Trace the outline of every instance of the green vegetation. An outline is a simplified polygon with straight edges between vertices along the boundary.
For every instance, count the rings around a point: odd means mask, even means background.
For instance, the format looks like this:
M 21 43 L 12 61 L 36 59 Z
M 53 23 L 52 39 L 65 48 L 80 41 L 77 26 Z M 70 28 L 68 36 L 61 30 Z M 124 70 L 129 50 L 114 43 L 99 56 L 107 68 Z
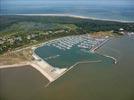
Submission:
M 19 34 L 23 33 L 24 34 L 35 33 L 39 32 L 40 33 L 48 31 L 52 30 L 50 31 L 65 30 L 75 30 L 77 27 L 75 25 L 71 24 L 65 24 L 51 23 L 46 23 L 42 24 L 44 23 L 30 22 L 20 22 L 16 23 L 6 28 L 5 30 L 1 31 L 2 34 L 0 35 L 5 35 L 10 34 L 10 35 L 18 33 L 16 34 Z
M 51 39 L 69 35 L 73 35 L 84 34 L 89 33 L 89 34 L 102 32 L 106 32 L 111 31 L 114 36 L 116 34 L 120 35 L 122 34 L 119 29 L 121 28 L 125 29 L 122 31 L 127 32 L 133 32 L 134 30 L 134 23 L 124 23 L 109 21 L 102 21 L 98 20 L 84 19 L 68 17 L 59 17 L 35 16 L 6 16 L 2 15 L 4 16 L 0 16 L 0 54 L 5 53 L 3 52 L 9 51 L 22 46 L 34 44 L 49 40 Z

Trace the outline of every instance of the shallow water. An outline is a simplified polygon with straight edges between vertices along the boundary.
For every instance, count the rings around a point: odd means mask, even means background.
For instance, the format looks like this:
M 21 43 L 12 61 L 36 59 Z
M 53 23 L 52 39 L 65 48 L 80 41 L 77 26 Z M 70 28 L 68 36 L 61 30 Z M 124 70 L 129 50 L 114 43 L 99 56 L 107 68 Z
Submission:
M 45 87 L 45 84 L 49 83 L 48 82 L 48 80 L 39 72 L 35 69 L 30 66 L 23 66 L 25 67 L 18 68 L 14 68 L 0 69 L 0 100 L 29 100 L 29 98 L 35 96 L 33 95 L 41 89 Z
M 100 49 L 99 48 L 98 52 L 103 53 L 114 56 L 114 55 L 118 57 L 118 61 L 119 61 L 116 65 L 107 63 L 94 63 L 80 64 L 76 66 L 71 70 L 60 78 L 55 82 L 49 85 L 46 89 L 43 85 L 47 83 L 45 79 L 42 75 L 35 70 L 33 69 L 24 68 L 2 69 L 0 74 L 1 78 L 0 85 L 2 89 L 0 89 L 0 96 L 2 96 L 3 100 L 133 100 L 134 98 L 134 66 L 134 60 L 133 62 L 134 56 L 134 40 L 130 38 L 126 37 L 122 37 L 120 38 L 115 38 L 110 41 Z

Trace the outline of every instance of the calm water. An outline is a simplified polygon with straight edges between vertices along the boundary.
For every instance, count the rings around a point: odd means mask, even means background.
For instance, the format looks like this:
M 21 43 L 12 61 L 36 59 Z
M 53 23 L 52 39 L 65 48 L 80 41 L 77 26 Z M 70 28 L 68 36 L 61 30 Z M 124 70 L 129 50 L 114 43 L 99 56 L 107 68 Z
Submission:
M 100 19 L 106 19 L 117 20 L 130 21 L 134 21 L 134 1 L 132 0 L 102 0 L 102 2 L 99 1 L 101 0 L 80 0 L 76 2 L 75 0 L 69 0 L 64 1 L 60 0 L 55 0 L 55 2 L 52 0 L 41 0 L 37 1 L 35 0 L 31 1 L 25 0 L 27 1 L 17 0 L 13 1 L 15 2 L 8 0 L 2 0 L 1 5 L 1 9 L 0 7 L 1 12 L 0 14 L 37 14 L 70 14 L 83 16 L 99 18 Z
M 54 67 L 63 68 L 68 68 L 72 66 L 78 62 L 87 61 L 100 61 L 100 63 L 105 63 L 114 64 L 115 61 L 113 59 L 97 54 L 95 54 L 88 51 L 90 50 L 86 49 L 81 49 L 76 46 L 73 46 L 71 49 L 67 50 L 63 51 L 65 50 L 61 50 L 52 46 L 48 46 L 44 45 L 45 46 L 40 47 L 35 50 L 35 53 L 40 57 L 46 61 L 51 65 Z M 57 55 L 59 55 L 59 57 L 48 59 L 45 58 L 49 57 L 54 56 Z
M 117 38 L 110 41 L 103 47 L 97 52 L 104 53 L 114 56 L 119 56 L 118 58 L 119 62 L 115 65 L 107 63 L 97 63 L 81 64 L 77 66 L 69 72 L 48 87 L 46 89 L 44 85 L 47 83 L 47 81 L 39 72 L 34 69 L 26 67 L 27 68 L 20 68 L 2 69 L 0 73 L 0 79 L 3 81 L 0 81 L 0 95 L 2 98 L 2 100 L 134 100 L 134 65 L 134 60 L 133 62 L 134 56 L 134 39 L 131 39 L 127 37 L 120 37 L 122 38 Z

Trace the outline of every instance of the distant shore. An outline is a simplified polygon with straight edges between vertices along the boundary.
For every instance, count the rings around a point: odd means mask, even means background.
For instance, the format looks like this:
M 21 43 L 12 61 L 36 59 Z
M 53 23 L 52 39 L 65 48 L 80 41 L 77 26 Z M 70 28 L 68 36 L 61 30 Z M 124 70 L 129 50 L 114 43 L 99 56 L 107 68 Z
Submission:
M 96 20 L 109 21 L 117 22 L 126 23 L 134 23 L 134 21 L 129 21 L 119 20 L 109 19 L 105 19 L 101 18 L 103 19 L 99 18 L 91 17 L 86 16 L 82 16 L 70 14 L 9 14 L 7 15 L 11 15 L 24 16 L 50 16 L 63 17 L 70 17 L 74 18 L 87 19 Z

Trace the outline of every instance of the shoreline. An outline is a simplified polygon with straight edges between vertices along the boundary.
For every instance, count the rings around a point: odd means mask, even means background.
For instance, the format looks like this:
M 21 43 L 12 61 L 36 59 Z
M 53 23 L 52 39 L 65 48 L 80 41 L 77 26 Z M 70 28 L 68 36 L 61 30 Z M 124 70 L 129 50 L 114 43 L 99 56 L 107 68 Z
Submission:
M 50 17 L 56 16 L 54 17 L 69 17 L 76 18 L 85 19 L 94 20 L 107 21 L 115 22 L 126 23 L 134 23 L 134 21 L 130 21 L 120 20 L 112 19 L 98 18 L 86 16 L 77 15 L 69 14 L 3 14 L 3 15 L 7 15 L 7 16 L 11 15 L 22 16 L 49 16 L 47 17 L 51 16 Z M 2 15 L 2 14 L 0 15 L 1 17 Z
M 0 70 L 3 69 L 14 68 L 18 68 L 27 66 L 37 70 L 40 74 L 42 74 L 49 82 L 44 86 L 47 87 L 52 83 L 54 82 L 61 77 L 66 73 L 76 66 L 80 64 L 89 63 L 100 63 L 101 61 L 102 60 L 97 60 L 95 61 L 81 61 L 77 62 L 65 70 L 62 71 L 64 72 L 62 72 L 57 76 L 53 78 L 53 76 L 52 78 L 50 74 L 49 76 L 49 72 L 48 74 L 46 70 L 45 72 L 43 67 L 42 69 L 37 63 L 38 62 L 28 62 L 17 64 L 10 65 L 6 65 L 0 66 Z
M 108 54 L 102 54 L 96 51 L 103 46 L 104 46 L 104 44 L 108 42 L 109 40 L 110 42 L 110 38 L 109 38 L 107 39 L 102 43 L 99 45 L 95 47 L 90 50 L 92 53 L 96 53 L 105 57 L 110 58 L 114 60 L 114 64 L 117 64 L 118 62 L 118 61 L 115 57 L 107 55 Z
M 55 66 L 50 65 L 50 64 L 35 53 L 35 50 L 38 48 L 43 46 L 47 43 L 51 41 L 53 41 L 59 39 L 59 38 L 56 39 L 48 41 L 45 42 L 40 44 L 41 45 L 36 46 L 32 46 L 32 50 L 33 52 L 32 57 L 36 60 L 28 62 L 23 62 L 19 64 L 9 65 L 0 66 L 0 69 L 6 68 L 21 67 L 26 66 L 24 65 L 29 65 L 33 68 L 34 68 L 38 71 L 46 78 L 50 81 L 49 82 L 45 87 L 46 87 L 51 83 L 55 81 L 63 75 L 74 67 L 78 65 L 78 64 L 85 63 L 101 62 L 101 60 L 93 61 L 87 61 L 89 60 L 83 61 L 79 61 L 70 66 L 71 67 L 65 68 L 58 68 Z M 104 45 L 109 39 L 106 39 L 105 41 L 96 47 L 94 48 L 93 49 L 94 52 L 92 53 L 97 53 L 96 50 L 100 47 Z M 106 55 L 102 55 L 105 57 L 107 57 L 113 59 L 115 64 L 117 63 L 117 60 L 113 57 Z M 67 35 L 66 37 L 68 37 Z
M 0 70 L 1 69 L 14 68 L 16 68 L 21 67 L 29 65 L 29 62 L 24 62 L 22 63 L 15 64 L 9 65 L 4 65 L 0 66 Z
M 94 52 L 98 50 L 96 49 L 98 49 L 110 40 L 111 39 L 107 39 L 105 40 L 103 41 L 105 42 L 100 43 L 98 46 L 94 47 L 90 50 L 91 52 L 96 53 Z
M 71 66 L 66 70 L 59 76 L 53 81 L 48 83 L 45 87 L 49 87 L 47 86 L 51 85 L 49 84 L 54 82 L 61 77 L 66 73 L 76 66 L 80 64 L 89 63 L 100 63 L 101 61 L 102 60 L 98 60 L 94 61 L 81 61 L 77 62 Z

